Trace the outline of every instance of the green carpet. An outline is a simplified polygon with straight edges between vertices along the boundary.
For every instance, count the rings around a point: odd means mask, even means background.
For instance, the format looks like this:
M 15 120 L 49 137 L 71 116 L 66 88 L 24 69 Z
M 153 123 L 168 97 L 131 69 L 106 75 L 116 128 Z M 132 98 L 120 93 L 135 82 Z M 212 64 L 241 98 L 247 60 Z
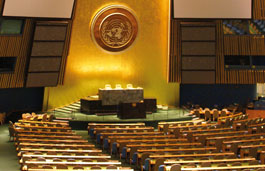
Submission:
M 6 124 L 0 126 L 0 170 L 3 171 L 19 171 L 20 169 L 20 165 L 18 161 L 17 153 L 13 142 L 9 142 L 9 135 L 8 128 L 8 124 Z

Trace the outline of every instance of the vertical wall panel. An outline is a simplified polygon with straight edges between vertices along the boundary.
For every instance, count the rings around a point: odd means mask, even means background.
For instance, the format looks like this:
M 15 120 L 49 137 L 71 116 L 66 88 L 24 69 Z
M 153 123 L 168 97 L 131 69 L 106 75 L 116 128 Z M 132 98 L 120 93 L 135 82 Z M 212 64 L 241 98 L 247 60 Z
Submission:
M 171 82 L 180 82 L 181 80 L 181 51 L 180 26 L 180 21 L 173 19 L 175 20 L 171 20 L 171 25 L 170 44 L 170 51 L 169 64 L 168 71 L 169 69 L 168 81 Z
M 33 40 L 32 48 L 31 52 L 28 75 L 32 75 L 32 73 L 43 73 L 56 72 L 58 76 L 57 75 L 58 80 L 52 84 L 46 84 L 39 78 L 39 84 L 34 85 L 28 82 L 32 81 L 28 78 L 27 81 L 26 86 L 40 86 L 43 84 L 42 86 L 55 86 L 58 84 L 63 84 L 65 67 L 66 67 L 66 59 L 68 55 L 69 44 L 70 42 L 71 29 L 72 21 L 36 21 L 35 32 Z M 40 62 L 44 60 L 38 60 L 34 58 L 43 59 L 50 60 L 55 57 L 61 59 L 57 64 L 56 68 L 60 68 L 55 70 L 48 67 L 44 67 L 45 63 L 44 62 L 42 67 L 37 67 L 32 65 L 42 66 L 42 63 L 36 63 L 36 60 Z M 35 81 L 36 81 L 37 77 L 34 77 Z M 32 68 L 36 68 L 33 71 Z

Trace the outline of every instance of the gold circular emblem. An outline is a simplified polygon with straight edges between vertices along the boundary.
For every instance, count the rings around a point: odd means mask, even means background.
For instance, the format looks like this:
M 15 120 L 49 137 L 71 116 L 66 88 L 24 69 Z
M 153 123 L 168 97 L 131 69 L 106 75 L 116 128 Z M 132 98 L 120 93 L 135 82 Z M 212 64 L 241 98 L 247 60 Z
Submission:
M 133 14 L 128 10 L 127 9 L 120 6 L 111 6 L 101 10 L 95 17 L 92 24 L 92 36 L 99 46 L 106 50 L 110 51 L 115 52 L 121 51 L 129 47 L 134 41 L 137 35 L 138 29 L 137 21 Z

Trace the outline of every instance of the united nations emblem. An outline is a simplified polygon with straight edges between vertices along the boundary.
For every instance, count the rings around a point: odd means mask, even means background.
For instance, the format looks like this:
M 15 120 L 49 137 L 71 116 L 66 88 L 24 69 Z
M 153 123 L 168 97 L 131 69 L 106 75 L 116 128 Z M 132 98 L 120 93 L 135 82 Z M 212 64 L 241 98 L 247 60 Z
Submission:
M 92 31 L 91 31 L 93 39 L 97 42 L 98 45 L 104 49 L 109 51 L 116 52 L 121 51 L 129 47 L 134 41 L 137 35 L 138 29 L 137 21 L 133 14 L 130 11 L 123 7 L 119 6 L 109 6 L 109 7 L 102 9 L 95 17 L 92 23 Z

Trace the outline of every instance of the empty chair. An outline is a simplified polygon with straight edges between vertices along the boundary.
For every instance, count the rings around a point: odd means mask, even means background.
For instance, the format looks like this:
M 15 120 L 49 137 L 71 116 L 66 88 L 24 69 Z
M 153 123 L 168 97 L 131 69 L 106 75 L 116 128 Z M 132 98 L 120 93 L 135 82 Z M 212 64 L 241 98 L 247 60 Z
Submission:
M 226 167 L 228 165 L 225 163 L 220 163 L 216 166 L 219 167 Z
M 164 164 L 165 158 L 158 158 L 158 160 L 157 158 L 154 166 L 154 170 L 158 170 L 159 166 Z
M 218 110 L 213 110 L 213 121 L 217 121 L 219 116 L 219 114 Z
M 205 120 L 211 120 L 211 114 L 209 110 L 206 110 L 205 113 Z
M 93 166 L 89 169 L 92 170 L 101 170 L 101 167 L 99 166 Z
M 49 165 L 44 165 L 43 164 L 42 169 L 53 169 L 53 167 Z
M 214 156 L 213 159 L 223 159 L 223 156 Z
M 236 163 L 232 163 L 231 166 L 239 166 L 243 165 L 239 162 L 234 162 Z
M 185 164 L 184 168 L 196 168 L 196 164 L 194 163 L 190 163 L 186 165 Z
M 181 171 L 181 165 L 177 164 L 173 164 L 170 169 L 170 171 Z
M 75 162 L 75 159 L 67 159 L 67 162 Z
M 48 150 L 47 155 L 57 155 L 57 153 L 53 151 L 49 151 Z
M 220 115 L 222 116 L 220 117 L 223 117 L 227 115 L 225 110 L 222 110 Z
M 259 163 L 259 161 L 257 160 L 253 160 L 249 162 L 249 165 L 258 165 Z
M 107 169 L 117 169 L 117 166 L 113 165 L 110 165 L 105 168 Z
M 62 159 L 56 158 L 54 158 L 53 161 L 56 162 L 62 162 Z
M 237 158 L 236 155 L 230 155 L 226 158 L 229 159 L 233 159 Z
M 40 161 L 46 161 L 46 159 L 42 157 L 39 157 L 35 160 Z
M 75 166 L 74 165 L 73 170 L 84 170 L 84 167 L 80 166 Z
M 96 160 L 99 162 L 108 162 L 108 159 L 104 158 L 100 158 Z
M 206 163 L 202 163 L 201 166 L 202 167 L 211 167 L 211 163 L 209 162 L 204 162 Z
M 93 160 L 89 159 L 84 159 L 81 161 L 86 162 L 93 162 Z
M 57 169 L 68 169 L 68 167 L 69 166 L 65 165 L 59 164 L 61 165 L 57 165 L 56 168 Z

